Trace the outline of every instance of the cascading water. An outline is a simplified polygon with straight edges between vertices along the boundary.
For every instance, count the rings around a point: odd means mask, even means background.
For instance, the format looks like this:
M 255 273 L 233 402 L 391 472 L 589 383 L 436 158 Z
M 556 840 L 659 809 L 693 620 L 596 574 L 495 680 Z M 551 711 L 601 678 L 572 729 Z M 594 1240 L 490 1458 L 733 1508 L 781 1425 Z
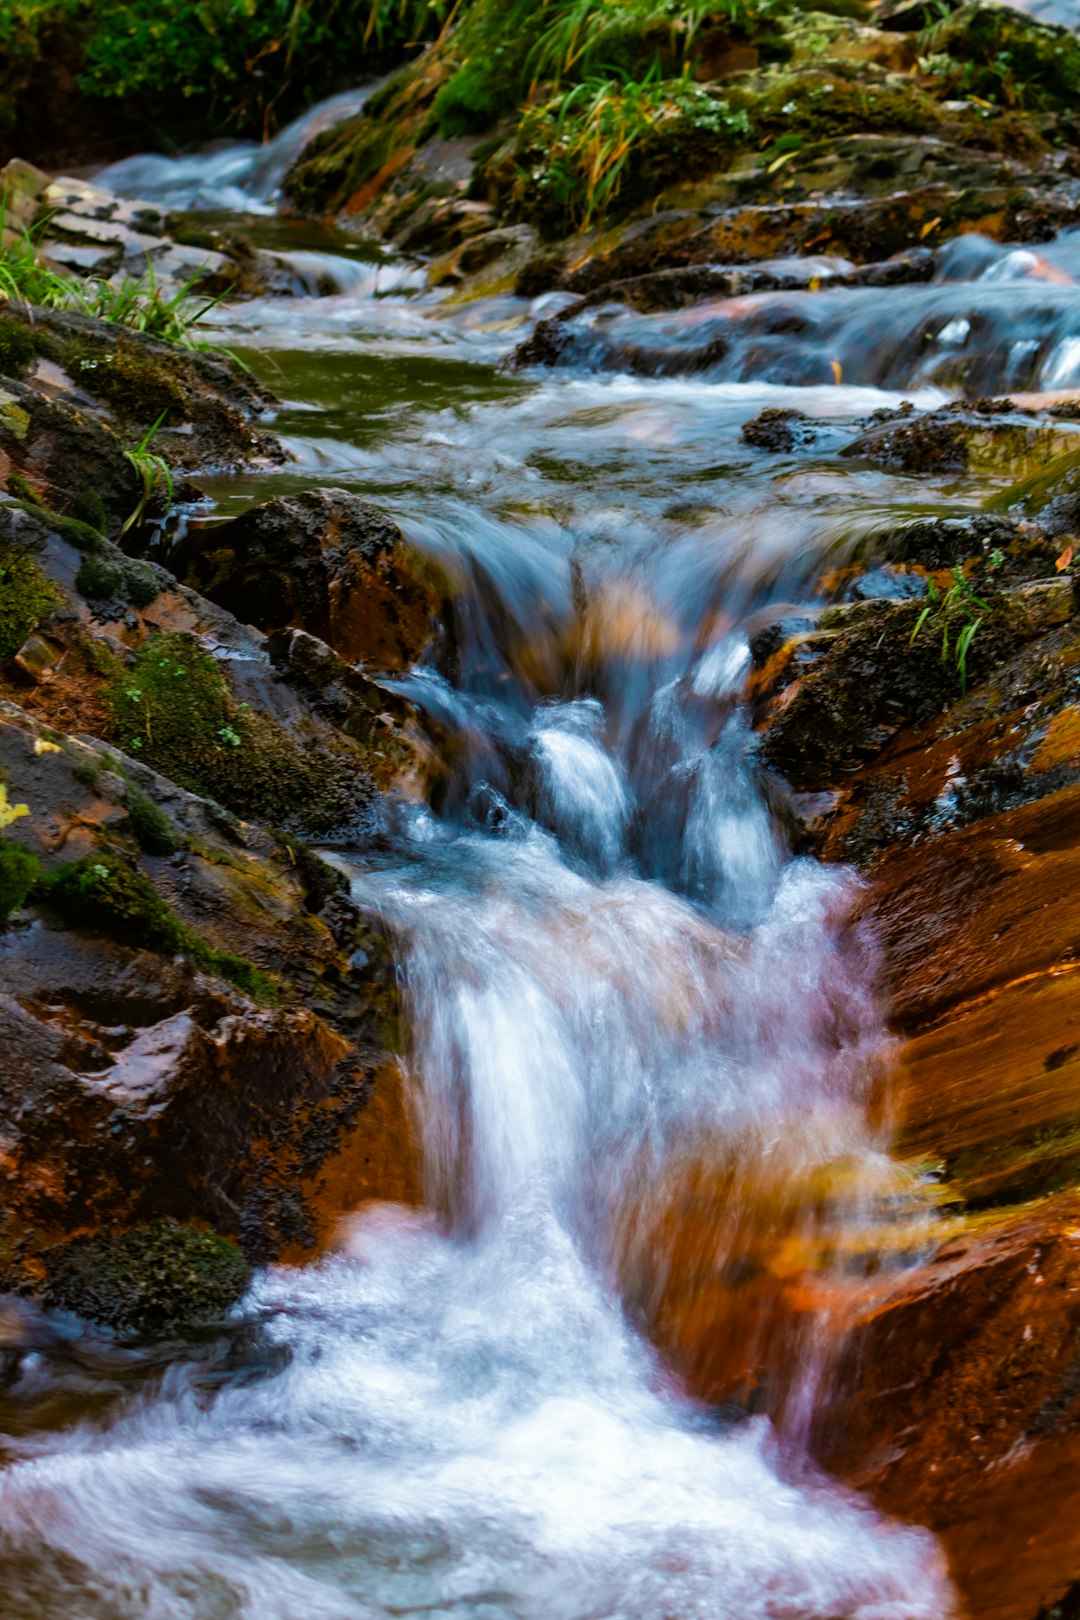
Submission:
M 732 1294 L 732 1356 L 784 1329 L 780 1423 L 691 1402 L 637 1329 L 665 1285 L 664 1209 L 680 1179 L 704 1174 L 727 1193 L 713 1202 L 707 1263 L 715 1275 L 764 1275 L 763 1250 L 835 1251 L 882 1207 L 918 1206 L 870 1116 L 885 1038 L 870 942 L 850 922 L 858 886 L 849 874 L 788 856 L 757 779 L 742 693 L 756 613 L 807 598 L 822 560 L 856 536 L 924 509 L 920 485 L 829 459 L 865 413 L 915 390 L 936 402 L 944 372 L 907 342 L 918 329 L 968 352 L 970 377 L 1008 378 L 1021 338 L 1043 357 L 1023 374 L 1041 384 L 1067 372 L 1076 306 L 1057 291 L 1078 267 L 1069 237 L 1031 257 L 967 241 L 941 257 L 938 281 L 921 287 L 765 295 L 682 317 L 598 316 L 598 327 L 662 325 L 696 343 L 710 318 L 756 333 L 716 377 L 658 381 L 572 372 L 511 379 L 486 367 L 518 339 L 526 307 L 513 299 L 462 313 L 400 294 L 340 271 L 336 293 L 217 312 L 230 344 L 257 326 L 290 402 L 280 418 L 299 465 L 216 488 L 222 508 L 320 477 L 362 489 L 388 508 L 452 583 L 454 659 L 396 682 L 455 739 L 438 807 L 403 806 L 379 858 L 340 856 L 358 898 L 395 940 L 411 1040 L 404 1062 L 425 1181 L 425 1207 L 362 1210 L 321 1263 L 261 1274 L 220 1356 L 188 1356 L 95 1421 L 11 1437 L 0 1485 L 5 1620 L 381 1620 L 401 1614 L 499 1620 L 944 1620 L 953 1602 L 933 1538 L 889 1523 L 814 1471 L 801 1448 L 827 1367 L 819 1317 L 790 1322 L 776 1293 Z M 766 404 L 796 405 L 830 420 L 810 454 L 763 463 L 739 440 L 739 426 Z M 770 348 L 760 342 L 768 311 L 795 302 L 807 326 Z M 30 1356 L 21 1374 L 28 1396 L 58 1375 Z M 841 354 L 846 386 L 819 386 L 820 361 Z M 968 511 L 973 489 L 957 477 L 938 504 Z M 1030 332 L 1008 321 L 1025 300 Z

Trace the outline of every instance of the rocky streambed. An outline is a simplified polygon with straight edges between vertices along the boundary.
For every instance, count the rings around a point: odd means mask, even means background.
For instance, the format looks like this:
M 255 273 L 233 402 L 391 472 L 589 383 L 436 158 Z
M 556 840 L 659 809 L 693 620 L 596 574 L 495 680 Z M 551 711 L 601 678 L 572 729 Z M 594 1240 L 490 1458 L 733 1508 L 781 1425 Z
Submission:
M 1073 560 L 1080 524 L 1080 306 L 1072 172 L 1049 142 L 1025 191 L 1003 152 L 979 211 L 942 212 L 929 174 L 898 192 L 894 174 L 923 138 L 894 139 L 876 196 L 856 137 L 832 143 L 821 197 L 697 196 L 594 237 L 550 244 L 472 195 L 473 150 L 436 151 L 442 190 L 422 195 L 426 144 L 351 205 L 362 234 L 274 215 L 274 177 L 186 159 L 196 213 L 167 221 L 160 200 L 182 177 L 165 159 L 75 183 L 17 171 L 32 213 L 54 183 L 66 208 L 47 228 L 59 263 L 76 248 L 116 275 L 146 262 L 244 285 L 202 324 L 216 351 L 183 350 L 82 314 L 0 305 L 0 799 L 6 924 L 0 934 L 4 1613 L 12 1616 L 518 1614 L 1066 1617 L 1080 1581 L 1072 1487 L 1078 1416 L 1076 845 L 1080 760 L 1080 635 Z M 798 176 L 801 154 L 758 185 Z

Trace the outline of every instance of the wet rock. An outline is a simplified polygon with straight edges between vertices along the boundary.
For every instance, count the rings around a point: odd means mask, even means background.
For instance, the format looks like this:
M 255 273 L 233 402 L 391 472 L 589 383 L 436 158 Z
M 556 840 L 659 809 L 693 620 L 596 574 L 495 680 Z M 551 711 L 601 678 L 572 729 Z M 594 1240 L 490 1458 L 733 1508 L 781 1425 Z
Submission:
M 977 469 L 1020 475 L 1030 466 L 1039 466 L 1069 444 L 1068 430 L 1023 415 L 1007 400 L 985 400 L 969 405 L 961 402 L 921 415 L 907 405 L 894 412 L 882 412 L 843 453 L 896 470 L 919 473 L 960 473 Z
M 1074 1194 L 943 1242 L 932 1261 L 904 1275 L 886 1276 L 849 1299 L 848 1338 L 818 1429 L 817 1446 L 826 1464 L 871 1493 L 884 1508 L 927 1525 L 942 1537 L 953 1574 L 972 1613 L 989 1620 L 1025 1620 L 1048 1610 L 1071 1582 L 1080 1548 L 1068 1483 L 1080 1458 L 1080 1408 L 1077 1401 L 1076 1352 L 1080 1320 L 1076 1285 L 1078 1203 Z
M 792 409 L 767 408 L 750 421 L 744 424 L 741 430 L 742 439 L 755 447 L 777 453 L 786 453 L 812 442 L 815 435 L 815 428 L 810 419 L 802 412 Z
M 387 1062 L 384 1041 L 396 1018 L 396 986 L 386 947 L 357 909 L 332 906 L 342 878 L 295 841 L 223 820 L 216 808 L 100 743 L 64 737 L 8 704 L 0 719 L 0 766 L 14 798 L 27 806 L 13 834 L 45 872 L 28 914 L 0 935 L 0 1010 L 5 1056 L 0 1105 L 6 1216 L 0 1227 L 0 1258 L 11 1286 L 34 1287 L 52 1263 L 42 1255 L 70 1235 L 160 1218 L 206 1221 L 239 1241 L 253 1259 L 302 1251 L 323 1238 L 351 1198 L 348 1182 L 386 1196 L 412 1196 L 413 1158 L 395 1070 Z M 138 875 L 124 890 L 126 905 L 152 899 L 145 924 L 121 924 L 103 903 L 77 911 L 60 904 L 62 882 L 81 868 Z M 219 975 L 275 995 L 282 1004 L 258 1006 Z M 156 942 L 165 922 L 178 944 L 166 950 L 137 949 L 136 938 Z M 330 905 L 333 929 L 315 913 Z M 301 1004 L 316 1000 L 321 1019 Z
M 976 513 L 963 517 L 938 517 L 916 519 L 880 530 L 868 537 L 863 547 L 864 555 L 876 559 L 936 572 L 973 559 L 984 559 L 991 553 L 1026 544 L 1031 537 L 1022 534 L 1015 520 L 987 513 Z M 1045 574 L 1047 563 L 1052 560 L 1044 550 L 1039 551 L 1040 570 Z
M 239 617 L 265 630 L 297 625 L 324 641 L 349 662 L 393 672 L 413 664 L 430 640 L 439 596 L 416 555 L 409 550 L 397 526 L 373 505 L 346 491 L 329 489 L 274 499 L 227 523 L 190 531 L 176 564 L 191 585 Z
M 428 780 L 438 770 L 437 757 L 425 734 L 431 730 L 431 721 L 422 722 L 414 705 L 393 691 L 370 678 L 361 667 L 347 663 L 325 643 L 303 630 L 282 630 L 269 635 L 266 650 L 276 670 L 343 733 L 364 745 L 378 780 L 383 775 L 402 788 L 405 779 Z
M 924 722 L 960 698 L 966 682 L 957 665 L 957 640 L 967 624 L 980 620 L 968 646 L 967 679 L 973 684 L 986 679 L 1026 642 L 1036 640 L 1057 623 L 1070 621 L 1076 607 L 1070 580 L 1054 580 L 1044 585 L 996 592 L 989 604 L 982 597 L 970 608 L 942 597 L 926 614 L 918 602 L 867 601 L 831 610 L 820 619 L 813 651 L 820 654 L 809 668 L 789 661 L 801 642 L 774 656 L 761 720 L 765 727 L 761 751 L 763 761 L 801 791 L 825 790 L 878 755 L 904 727 Z
M 48 1282 L 42 1297 L 47 1306 L 71 1311 L 83 1318 L 141 1338 L 174 1336 L 219 1320 L 241 1296 L 250 1282 L 250 1270 L 235 1245 L 212 1234 L 169 1219 L 137 1227 L 127 1234 L 75 1239 L 49 1252 L 47 1258 Z
M 103 532 L 117 538 L 132 518 L 141 526 L 164 519 L 170 504 L 164 477 L 156 477 L 149 498 L 128 454 L 162 416 L 152 449 L 170 465 L 174 500 L 194 499 L 199 492 L 183 475 L 189 468 L 279 463 L 285 456 L 279 444 L 254 424 L 268 398 L 226 361 L 184 351 L 85 317 L 59 312 L 7 304 L 0 319 L 0 399 L 0 485 L 25 505 L 40 507 L 84 552 L 94 550 Z

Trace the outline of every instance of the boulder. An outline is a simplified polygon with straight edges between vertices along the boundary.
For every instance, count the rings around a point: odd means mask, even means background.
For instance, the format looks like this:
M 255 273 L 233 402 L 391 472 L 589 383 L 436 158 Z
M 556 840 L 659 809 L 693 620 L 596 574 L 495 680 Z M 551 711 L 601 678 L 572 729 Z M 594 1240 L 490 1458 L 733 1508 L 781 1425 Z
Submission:
M 440 597 L 430 572 L 389 517 L 363 498 L 341 489 L 322 489 L 275 498 L 228 522 L 190 530 L 175 565 L 189 584 L 243 620 L 266 630 L 297 626 L 326 643 L 345 660 L 388 672 L 404 670 L 418 659 L 431 640 Z

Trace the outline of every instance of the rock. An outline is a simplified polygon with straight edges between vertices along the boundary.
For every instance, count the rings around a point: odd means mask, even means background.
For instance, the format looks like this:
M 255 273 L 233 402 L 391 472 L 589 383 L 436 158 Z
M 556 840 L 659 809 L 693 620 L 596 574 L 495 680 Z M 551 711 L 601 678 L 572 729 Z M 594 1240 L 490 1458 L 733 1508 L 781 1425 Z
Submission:
M 777 453 L 786 453 L 813 441 L 815 430 L 809 418 L 802 412 L 790 409 L 768 408 L 760 412 L 758 416 L 744 424 L 741 430 L 742 439 L 755 447 Z
M 267 637 L 267 652 L 276 670 L 342 733 L 357 740 L 367 749 L 377 779 L 392 780 L 400 792 L 408 783 L 429 785 L 440 769 L 439 754 L 428 739 L 434 727 L 429 718 L 422 719 L 413 704 L 367 675 L 361 667 L 347 663 L 325 643 L 303 630 L 282 630 Z
M 296 625 L 324 641 L 349 663 L 362 663 L 387 672 L 404 669 L 414 663 L 431 640 L 439 596 L 426 568 L 407 546 L 397 526 L 372 504 L 344 490 L 322 489 L 294 496 L 278 497 L 229 522 L 189 531 L 176 565 L 190 584 L 222 606 L 263 630 Z
M 210 1233 L 169 1220 L 139 1226 L 124 1235 L 103 1234 L 95 1238 L 77 1238 L 51 1251 L 47 1257 L 48 1283 L 42 1298 L 47 1306 L 72 1311 L 86 1319 L 141 1338 L 175 1336 L 220 1319 L 241 1296 L 250 1282 L 250 1270 L 236 1246 Z
M 8 302 L 0 314 L 0 481 L 11 487 L 12 472 L 32 485 L 46 505 L 65 515 L 79 516 L 91 491 L 116 531 L 137 502 L 142 484 L 125 455 L 162 416 L 152 447 L 178 475 L 196 468 L 280 464 L 286 457 L 279 443 L 256 424 L 272 397 L 229 359 L 178 348 L 108 322 L 66 311 L 35 309 Z
M 46 173 L 32 164 L 16 158 L 11 160 L 0 169 L 0 200 L 3 206 L 3 229 L 0 233 L 0 250 L 5 251 L 14 246 L 35 223 L 49 178 Z
M 766 653 L 765 644 L 758 642 L 758 717 L 765 730 L 760 757 L 800 791 L 824 791 L 877 757 L 905 726 L 921 724 L 961 698 L 966 684 L 956 664 L 957 639 L 967 622 L 980 621 L 968 647 L 968 680 L 975 685 L 1008 663 L 1026 642 L 1035 642 L 1056 624 L 1070 621 L 1077 608 L 1070 581 L 1051 581 L 1044 585 L 994 591 L 986 607 L 976 603 L 969 611 L 940 597 L 919 625 L 926 604 L 873 599 L 822 615 L 816 637 L 824 633 L 829 640 L 815 642 L 813 666 L 791 661 L 801 642 L 788 642 L 780 654 Z M 942 655 L 946 629 L 954 652 L 951 659 Z M 772 660 L 765 680 L 765 656 Z
M 0 712 L 0 769 L 27 811 L 13 836 L 39 859 L 53 890 L 41 890 L 29 920 L 0 932 L 0 1023 L 5 1054 L 0 1100 L 5 1215 L 0 1227 L 0 1262 L 9 1286 L 32 1287 L 51 1272 L 56 1247 L 83 1232 L 162 1219 L 207 1221 L 257 1260 L 311 1249 L 366 1186 L 373 1196 L 415 1197 L 415 1167 L 396 1074 L 383 1045 L 396 1016 L 396 983 L 385 945 L 356 907 L 333 910 L 333 929 L 314 914 L 337 894 L 340 878 L 302 846 L 255 828 L 225 822 L 215 808 L 99 742 L 64 737 L 8 704 Z M 107 871 L 132 870 L 181 927 L 179 955 L 136 948 L 100 905 L 82 914 L 61 909 L 56 883 L 80 860 Z M 272 990 L 282 1004 L 259 1006 L 219 975 Z M 196 941 L 212 971 L 201 971 L 186 940 Z M 303 1005 L 314 998 L 322 1018 Z
M 878 419 L 842 453 L 893 469 L 921 473 L 955 473 L 984 470 L 1021 477 L 1032 467 L 1043 467 L 1048 459 L 1070 448 L 1070 429 L 1027 417 L 1013 408 L 1010 401 L 980 401 L 971 406 L 961 402 L 921 415 L 905 405 L 897 411 L 878 413 Z

